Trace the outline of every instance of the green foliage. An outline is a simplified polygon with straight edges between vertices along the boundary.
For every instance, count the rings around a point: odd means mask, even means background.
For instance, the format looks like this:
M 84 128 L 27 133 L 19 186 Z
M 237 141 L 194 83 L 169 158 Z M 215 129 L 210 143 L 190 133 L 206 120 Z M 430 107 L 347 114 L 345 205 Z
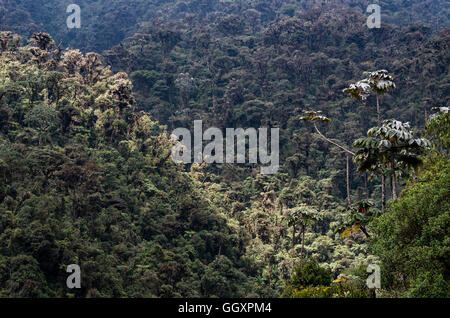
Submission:
M 313 1 L 293 0 L 288 2 L 268 0 L 248 1 L 210 1 L 206 3 L 195 0 L 154 1 L 144 0 L 100 0 L 95 2 L 88 0 L 80 0 L 76 3 L 81 7 L 82 25 L 81 29 L 68 30 L 65 26 L 66 20 L 70 13 L 65 13 L 70 2 L 51 0 L 24 0 L 15 2 L 3 1 L 0 5 L 0 10 L 5 13 L 0 21 L 0 29 L 13 31 L 22 35 L 43 30 L 55 35 L 56 42 L 62 41 L 64 46 L 78 47 L 86 51 L 99 51 L 107 49 L 138 31 L 141 25 L 152 23 L 157 24 L 162 21 L 173 20 L 182 20 L 185 24 L 192 26 L 207 21 L 216 24 L 227 24 L 236 29 L 233 17 L 241 17 L 246 33 L 257 31 L 261 26 L 266 26 L 276 21 L 279 17 L 293 17 L 300 16 L 309 22 L 315 22 L 321 13 L 329 14 L 330 11 L 342 8 L 353 8 L 365 14 L 368 2 L 364 0 L 342 0 L 338 2 L 329 1 L 322 4 Z M 448 8 L 445 0 L 410 2 L 398 0 L 383 3 L 383 23 L 403 25 L 411 24 L 412 32 L 427 32 L 443 30 L 449 27 Z M 417 35 L 408 39 L 415 39 Z
M 432 115 L 427 122 L 426 126 L 426 130 L 428 135 L 433 138 L 434 143 L 433 148 L 436 152 L 440 150 L 445 151 L 445 149 L 449 149 L 450 145 L 450 121 L 449 117 L 450 115 L 448 111 L 448 107 L 440 107 L 436 109 L 440 111 Z
M 430 108 L 447 104 L 449 31 L 445 31 L 449 19 L 442 0 L 439 6 L 395 0 L 383 3 L 383 28 L 374 30 L 366 29 L 366 2 L 346 0 L 317 7 L 315 1 L 214 1 L 80 0 L 83 28 L 74 30 L 65 29 L 65 1 L 29 0 L 0 2 L 0 29 L 10 29 L 26 36 L 35 31 L 27 46 L 14 32 L 0 31 L 0 297 L 279 297 L 300 258 L 313 259 L 334 277 L 347 277 L 328 286 L 294 286 L 289 297 L 365 297 L 363 267 L 375 258 L 367 248 L 367 237 L 373 237 L 371 220 L 378 215 L 380 184 L 358 173 L 349 159 L 347 168 L 341 154 L 353 155 L 345 146 L 378 122 L 367 107 L 358 107 L 364 97 L 370 106 L 383 94 L 382 117 L 399 119 L 372 130 L 358 150 L 366 170 L 378 175 L 381 170 L 391 177 L 391 187 L 414 173 L 429 143 L 413 136 L 411 127 L 421 127 Z M 205 125 L 220 127 L 280 127 L 281 167 L 277 175 L 261 176 L 257 165 L 216 165 L 198 164 L 178 166 L 171 162 L 169 132 L 176 127 L 190 128 L 194 119 L 202 119 Z M 387 295 L 440 295 L 447 278 L 446 273 L 411 275 L 409 291 L 395 282 L 402 274 L 384 277 L 393 281 Z M 432 117 L 426 126 L 437 157 L 448 152 L 448 113 Z M 65 288 L 65 265 L 78 262 L 83 270 L 83 288 L 74 292 Z M 421 25 L 401 26 L 412 21 L 432 23 L 433 27 Z M 316 126 L 327 122 L 327 139 Z M 407 244 L 397 251 L 408 260 Z M 312 121 L 317 131 L 313 132 L 303 120 Z M 367 78 L 351 85 L 362 73 Z M 394 257 L 401 269 L 406 263 Z M 102 53 L 82 53 L 94 50 Z
M 405 123 L 395 120 L 385 120 L 382 127 L 375 127 L 368 130 L 367 137 L 358 139 L 353 143 L 353 147 L 358 148 L 353 159 L 359 165 L 358 170 L 361 172 L 368 172 L 374 175 L 379 175 L 386 172 L 393 177 L 397 175 L 404 176 L 410 171 L 417 168 L 423 162 L 421 157 L 431 145 L 430 141 L 424 138 L 414 138 L 409 123 Z
M 371 242 L 371 248 L 380 258 L 383 264 L 382 271 L 383 280 L 382 285 L 389 290 L 399 289 L 405 296 L 414 297 L 449 297 L 449 256 L 450 246 L 449 242 L 450 208 L 448 199 L 450 190 L 450 162 L 446 156 L 439 156 L 435 159 L 429 160 L 416 180 L 410 182 L 407 189 L 403 191 L 400 198 L 391 203 L 388 213 L 381 216 L 373 222 L 372 228 L 376 235 Z
M 361 200 L 351 206 L 348 210 L 348 214 L 344 223 L 335 229 L 335 233 L 338 233 L 342 235 L 342 237 L 349 237 L 352 233 L 358 231 L 362 231 L 368 238 L 370 235 L 367 230 L 367 228 L 373 218 L 377 216 L 377 212 L 373 212 L 371 208 L 374 204 L 371 200 Z
M 302 207 L 297 207 L 289 210 L 288 213 L 288 224 L 289 226 L 293 226 L 299 224 L 303 226 L 306 226 L 310 224 L 319 220 L 320 220 L 320 216 L 319 216 L 318 212 L 305 206 L 300 206 Z
M 33 45 L 16 47 L 0 57 L 3 121 L 0 137 L 0 296 L 16 297 L 182 297 L 247 295 L 252 277 L 243 273 L 253 266 L 251 262 L 241 266 L 245 234 L 241 228 L 231 228 L 225 215 L 217 213 L 218 208 L 207 199 L 207 191 L 198 189 L 198 182 L 169 160 L 172 144 L 165 129 L 142 112 L 137 111 L 128 76 L 124 73 L 114 74 L 99 63 L 95 54 L 69 50 L 60 55 L 48 34 L 41 33 L 33 36 Z M 66 288 L 66 267 L 70 264 L 79 264 L 82 270 L 82 289 L 72 290 Z M 35 54 L 40 49 L 38 60 Z
M 299 118 L 302 120 L 312 121 L 327 122 L 331 122 L 331 119 L 330 119 L 325 116 L 321 115 L 322 112 L 320 111 L 306 111 L 305 114 L 306 115 Z
M 386 94 L 389 90 L 397 88 L 395 84 L 392 76 L 388 75 L 388 71 L 384 70 L 380 70 L 372 72 L 363 72 L 368 77 L 351 85 L 342 91 L 345 93 L 354 98 L 359 99 L 366 100 L 370 93 L 373 93 L 377 95 L 382 95 Z
M 292 277 L 289 281 L 287 287 L 283 293 L 283 297 L 291 297 L 291 294 L 294 293 L 294 289 L 303 286 L 309 287 L 316 286 L 330 286 L 331 282 L 331 276 L 329 271 L 323 268 L 315 261 L 311 259 L 306 259 L 301 262 L 295 269 Z
M 307 275 L 312 272 L 316 272 L 316 276 L 319 272 L 323 272 L 324 278 L 326 276 L 322 269 L 318 268 L 316 263 L 316 268 L 302 269 L 298 274 L 298 267 L 296 270 L 295 275 L 291 280 L 283 293 L 282 297 L 291 298 L 367 298 L 371 297 L 371 293 L 367 287 L 365 275 L 367 265 L 363 265 L 347 269 L 341 274 L 341 278 L 333 280 L 332 283 L 330 278 L 323 279 L 314 279 L 310 280 L 306 279 L 298 279 L 299 275 Z

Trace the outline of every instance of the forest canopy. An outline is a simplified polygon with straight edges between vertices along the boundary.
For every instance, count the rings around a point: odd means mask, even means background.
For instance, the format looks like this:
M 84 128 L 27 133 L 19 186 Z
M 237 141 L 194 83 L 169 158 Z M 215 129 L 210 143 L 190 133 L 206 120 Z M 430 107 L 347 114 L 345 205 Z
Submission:
M 449 9 L 447 1 L 379 1 L 382 9 L 382 28 L 367 28 L 367 1 L 311 1 L 303 0 L 213 1 L 207 0 L 163 1 L 79 1 L 83 19 L 80 30 L 66 28 L 68 1 L 0 1 L 0 297 L 283 297 L 290 298 L 449 297 L 450 206 L 449 141 L 450 122 L 448 112 L 450 50 Z M 171 131 L 181 127 L 192 130 L 194 120 L 202 120 L 206 127 L 229 128 L 279 128 L 280 167 L 276 174 L 261 174 L 259 163 L 229 164 L 199 163 L 181 164 L 173 162 Z M 68 288 L 66 267 L 76 263 L 81 269 L 81 288 Z M 366 283 L 370 263 L 381 267 L 381 288 L 370 289 Z

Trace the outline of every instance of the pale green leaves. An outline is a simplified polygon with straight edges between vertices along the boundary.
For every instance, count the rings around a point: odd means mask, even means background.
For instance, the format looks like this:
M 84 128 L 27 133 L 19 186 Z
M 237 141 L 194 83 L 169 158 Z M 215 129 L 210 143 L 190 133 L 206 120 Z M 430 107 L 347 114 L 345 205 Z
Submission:
M 393 119 L 384 121 L 383 126 L 379 127 L 375 127 L 368 130 L 367 137 L 358 139 L 353 143 L 353 147 L 358 148 L 354 157 L 354 161 L 359 164 L 359 171 L 363 172 L 366 171 L 376 174 L 381 170 L 385 170 L 389 167 L 395 167 L 408 170 L 414 168 L 419 165 L 422 161 L 421 157 L 431 145 L 430 141 L 424 138 L 414 138 L 414 134 L 411 130 L 409 123 L 405 123 Z
M 293 208 L 288 210 L 288 214 L 287 218 L 288 224 L 289 226 L 293 226 L 297 224 L 304 225 L 308 225 L 315 222 L 320 220 L 321 219 L 319 213 L 315 209 L 305 206 L 307 205 L 301 205 L 303 206 Z
M 322 122 L 331 122 L 331 119 L 323 115 L 321 111 L 305 111 L 305 116 L 300 117 L 301 120 L 317 122 L 317 121 Z
M 379 95 L 383 95 L 391 89 L 395 89 L 396 87 L 392 76 L 388 75 L 388 71 L 384 70 L 379 70 L 372 72 L 364 72 L 363 74 L 368 77 L 362 80 L 350 85 L 349 87 L 343 90 L 343 92 L 353 98 L 362 100 L 366 100 L 368 96 L 372 93 Z

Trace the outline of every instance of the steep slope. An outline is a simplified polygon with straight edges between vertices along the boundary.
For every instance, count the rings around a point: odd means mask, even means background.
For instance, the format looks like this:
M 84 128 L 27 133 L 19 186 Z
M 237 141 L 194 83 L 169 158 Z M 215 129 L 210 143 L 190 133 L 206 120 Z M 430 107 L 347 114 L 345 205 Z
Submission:
M 214 202 L 214 194 L 201 190 L 190 174 L 182 172 L 169 158 L 172 145 L 165 130 L 145 114 L 137 111 L 131 91 L 131 83 L 125 73 L 114 74 L 100 63 L 97 54 L 82 55 L 79 51 L 66 51 L 63 55 L 48 35 L 41 32 L 32 37 L 33 45 L 18 47 L 15 35 L 2 32 L 0 38 L 8 44 L 0 58 L 0 296 L 15 297 L 105 297 L 246 296 L 251 278 L 243 273 L 253 265 L 242 260 L 246 235 Z M 72 291 L 66 288 L 66 266 L 77 263 L 82 269 L 82 288 Z M 259 293 L 254 285 L 250 290 Z

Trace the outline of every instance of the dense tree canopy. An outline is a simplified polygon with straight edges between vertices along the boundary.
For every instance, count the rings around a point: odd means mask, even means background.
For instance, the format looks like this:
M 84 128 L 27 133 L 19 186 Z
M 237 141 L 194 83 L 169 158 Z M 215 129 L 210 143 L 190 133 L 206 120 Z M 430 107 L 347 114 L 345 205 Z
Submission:
M 198 184 L 190 175 L 181 171 L 169 159 L 171 144 L 165 130 L 142 112 L 138 112 L 131 91 L 131 82 L 125 73 L 114 74 L 98 62 L 95 54 L 69 50 L 60 54 L 45 43 L 53 43 L 46 33 L 35 36 L 36 46 L 12 46 L 2 54 L 0 80 L 2 122 L 0 142 L 0 163 L 2 179 L 0 190 L 0 291 L 3 296 L 71 296 L 65 289 L 65 266 L 76 262 L 84 269 L 82 290 L 76 290 L 76 296 L 245 296 L 248 277 L 241 272 L 252 263 L 244 264 L 240 260 L 246 235 L 239 228 L 233 227 L 208 198 L 198 190 Z M 240 289 L 209 288 L 200 283 L 208 277 L 208 271 L 213 271 L 218 280 L 223 280 L 233 272 Z
M 82 11 L 82 29 L 66 29 L 66 8 L 72 1 L 0 1 L 0 37 L 0 297 L 373 297 L 366 285 L 368 263 L 382 266 L 382 287 L 375 295 L 389 297 L 449 297 L 449 128 L 448 109 L 450 38 L 447 1 L 382 1 L 382 28 L 368 29 L 366 23 L 368 1 L 259 0 L 255 1 L 184 0 L 78 1 Z M 227 128 L 272 127 L 280 128 L 280 169 L 274 175 L 259 175 L 259 164 L 175 164 L 171 159 L 171 130 L 181 127 L 191 129 L 198 118 L 207 127 Z M 66 288 L 68 264 L 79 264 L 82 270 L 82 289 Z

